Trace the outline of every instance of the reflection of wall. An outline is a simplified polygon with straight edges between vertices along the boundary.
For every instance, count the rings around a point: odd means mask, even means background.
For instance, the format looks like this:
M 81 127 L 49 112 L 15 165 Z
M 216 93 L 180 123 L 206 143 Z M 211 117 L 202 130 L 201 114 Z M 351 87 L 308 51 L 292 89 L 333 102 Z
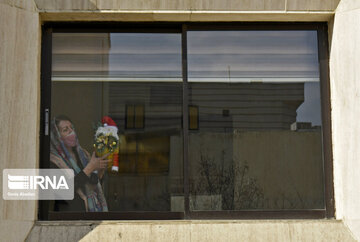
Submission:
M 124 174 L 164 174 L 168 173 L 169 169 L 169 162 L 170 154 L 169 156 L 170 146 L 170 136 L 161 136 L 157 135 L 149 136 L 139 134 L 133 136 L 127 135 L 125 139 L 120 143 L 119 158 L 119 173 Z
M 282 129 L 289 130 L 291 124 L 296 121 L 296 110 L 304 101 L 304 83 L 287 83 L 283 84 L 263 83 L 189 83 L 189 104 L 198 106 L 199 114 L 199 130 L 203 131 L 208 130 L 212 132 L 230 132 L 234 129 L 259 130 L 260 129 Z M 125 108 L 125 104 L 141 104 L 145 106 L 145 130 L 154 130 L 164 128 L 179 128 L 181 124 L 182 92 L 182 83 L 168 83 L 145 82 L 141 83 L 110 83 L 109 88 L 109 114 L 115 119 L 118 124 L 120 129 L 124 128 Z M 224 115 L 224 110 L 229 115 Z
M 52 107 L 51 111 L 52 117 L 61 114 L 68 116 L 73 122 L 81 145 L 90 152 L 93 150 L 93 140 L 94 134 L 93 123 L 96 123 L 100 121 L 103 114 L 102 105 L 102 83 L 86 82 L 52 82 Z
M 223 85 L 217 84 L 216 95 L 211 90 L 212 84 L 206 84 L 193 83 L 191 91 L 193 96 L 191 101 L 200 106 L 200 131 L 190 131 L 190 154 L 191 174 L 196 176 L 197 164 L 203 154 L 215 162 L 223 162 L 224 168 L 247 161 L 250 167 L 250 174 L 258 180 L 259 184 L 264 190 L 264 194 L 268 201 L 264 206 L 268 208 L 278 208 L 275 200 L 286 195 L 286 199 L 298 200 L 296 189 L 303 196 L 304 200 L 320 196 L 314 200 L 321 201 L 317 204 L 305 201 L 310 207 L 322 207 L 322 185 L 321 180 L 308 183 L 311 179 L 321 178 L 322 174 L 319 170 L 322 166 L 320 137 L 319 132 L 301 132 L 279 131 L 253 132 L 247 131 L 237 132 L 234 137 L 233 132 L 208 133 L 203 131 L 209 129 L 213 132 L 224 130 L 223 128 L 217 129 L 211 123 L 220 127 L 226 127 L 226 123 L 220 119 L 227 118 L 233 119 L 229 124 L 234 133 L 252 123 L 240 121 L 245 118 L 251 121 L 258 120 L 259 128 L 271 128 L 275 122 L 278 128 L 288 128 L 289 123 L 296 119 L 296 107 L 302 102 L 303 94 L 303 84 L 280 85 L 266 84 L 251 84 Z M 107 108 L 118 124 L 122 129 L 126 102 L 142 102 L 145 106 L 145 129 L 137 131 L 151 137 L 162 132 L 171 136 L 171 144 L 166 145 L 166 150 L 170 151 L 169 166 L 169 174 L 164 176 L 162 186 L 152 187 L 153 180 L 150 176 L 146 178 L 133 176 L 131 181 L 123 177 L 116 182 L 109 180 L 108 191 L 109 199 L 113 202 L 114 198 L 113 183 L 120 183 L 124 185 L 117 188 L 116 194 L 129 203 L 115 206 L 122 209 L 146 209 L 147 204 L 140 202 L 151 199 L 155 201 L 165 194 L 182 194 L 182 159 L 177 158 L 170 153 L 181 153 L 181 146 L 178 139 L 178 131 L 168 131 L 172 128 L 181 126 L 181 83 L 114 83 L 84 82 L 53 82 L 52 115 L 65 114 L 73 120 L 81 143 L 88 151 L 92 151 L 93 133 L 92 123 L 99 121 Z M 129 182 L 139 184 L 138 190 L 125 190 L 120 188 Z M 224 108 L 230 110 L 231 117 L 222 117 L 221 113 Z M 296 171 L 300 171 L 289 176 L 275 176 L 275 174 L 289 174 Z M 130 201 L 135 197 L 139 204 L 130 205 Z M 302 180 L 302 174 L 308 174 L 309 178 Z M 246 94 L 241 97 L 232 93 Z M 315 163 L 303 166 L 304 162 Z M 146 196 L 140 191 L 149 191 Z M 310 152 L 312 146 L 318 150 Z M 166 183 L 170 181 L 170 188 Z
M 231 165 L 233 157 L 233 135 L 230 133 L 219 133 L 201 132 L 196 133 L 190 133 L 189 140 L 189 145 L 190 175 L 195 178 L 197 174 L 198 168 L 198 161 L 200 161 L 202 155 L 204 158 L 208 158 L 219 164 L 220 162 L 224 161 L 224 166 L 228 166 Z
M 117 123 L 120 130 L 123 130 L 125 126 L 125 109 L 126 105 L 140 104 L 145 106 L 145 110 L 144 131 L 158 131 L 168 129 L 176 129 L 180 130 L 181 126 L 182 108 L 182 83 L 178 82 L 174 83 L 169 83 L 143 82 L 139 83 L 135 82 L 131 83 L 125 83 L 114 82 L 109 85 L 108 101 L 109 103 L 109 115 L 114 118 L 115 122 Z
M 145 174 L 147 173 L 129 174 L 113 173 L 108 175 L 107 181 L 105 183 L 106 196 L 110 211 L 169 211 L 171 195 L 183 195 L 183 171 L 182 167 L 183 163 L 182 154 L 182 137 L 175 135 L 170 137 L 169 170 L 167 173 L 157 174 Z
M 249 165 L 249 175 L 256 178 L 263 189 L 265 198 L 265 208 L 276 208 L 280 209 L 285 208 L 309 208 L 324 208 L 324 198 L 322 148 L 321 131 L 311 132 L 271 131 L 265 132 L 242 132 L 234 135 L 234 154 L 236 165 L 242 162 L 247 161 Z M 291 206 L 290 202 L 294 203 Z
M 232 132 L 233 129 L 253 130 L 276 129 L 282 129 L 289 130 L 291 124 L 296 121 L 296 110 L 304 101 L 304 83 L 209 83 L 189 83 L 190 87 L 190 97 L 189 104 L 199 106 L 199 131 L 222 132 Z
M 196 180 L 200 174 L 198 173 L 199 169 L 200 156 L 203 155 L 214 161 L 218 164 L 224 160 L 225 165 L 229 165 L 233 160 L 235 169 L 247 162 L 249 170 L 246 178 L 255 178 L 259 187 L 263 190 L 264 196 L 264 201 L 260 208 L 271 209 L 295 208 L 299 209 L 308 208 L 324 208 L 323 185 L 323 172 L 321 131 L 307 132 L 275 131 L 241 131 L 234 134 L 220 134 L 202 133 L 190 135 L 190 153 L 191 177 Z M 234 192 L 238 187 L 240 176 L 234 176 Z M 239 209 L 240 207 L 235 198 L 234 208 Z
M 123 136 L 128 137 L 129 150 L 135 143 L 130 141 L 136 137 L 147 137 L 148 143 L 146 148 L 142 142 L 138 142 L 139 153 L 133 154 L 138 160 L 137 165 L 148 164 L 152 166 L 131 170 L 126 172 L 135 174 L 119 174 L 115 176 L 110 176 L 105 185 L 105 192 L 111 209 L 119 211 L 134 211 L 151 210 L 155 211 L 170 210 L 170 194 L 183 194 L 182 165 L 182 139 L 180 134 L 181 116 L 181 95 L 177 95 L 172 101 L 166 101 L 166 97 L 175 93 L 166 93 L 172 88 L 174 92 L 178 92 L 179 83 L 167 85 L 161 84 L 134 84 L 95 82 L 53 82 L 52 89 L 52 115 L 66 114 L 74 123 L 81 145 L 90 152 L 92 149 L 94 132 L 92 124 L 100 121 L 103 115 L 108 114 L 115 119 L 122 135 L 124 131 L 125 103 L 143 102 L 145 106 L 145 126 L 145 132 L 141 129 L 137 135 L 131 131 Z M 131 162 L 135 160 L 130 157 L 133 152 L 121 150 L 120 159 L 120 169 L 124 164 L 124 158 Z M 165 155 L 166 161 L 155 160 L 152 162 L 148 159 L 156 157 L 156 151 L 161 151 Z M 153 137 L 163 137 L 167 142 L 157 142 Z M 163 167 L 157 167 L 159 162 L 164 164 Z M 145 160 L 141 154 L 146 155 Z M 152 157 L 150 153 L 155 153 Z M 164 174 L 154 174 L 160 172 Z M 175 127 L 178 129 L 170 129 Z
M 115 175 L 111 174 L 108 181 L 108 193 L 107 200 L 110 211 L 170 211 L 170 198 L 168 195 L 168 176 L 164 175 L 155 175 L 150 176 L 142 175 Z

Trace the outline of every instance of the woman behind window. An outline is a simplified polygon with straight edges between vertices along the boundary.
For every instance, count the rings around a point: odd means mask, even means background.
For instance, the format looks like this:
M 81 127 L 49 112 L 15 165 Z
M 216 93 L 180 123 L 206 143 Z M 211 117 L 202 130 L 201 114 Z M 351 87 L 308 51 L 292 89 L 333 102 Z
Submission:
M 95 157 L 95 153 L 93 153 L 91 157 L 87 151 L 80 146 L 72 121 L 67 117 L 63 115 L 53 118 L 51 125 L 51 146 L 50 153 L 51 168 L 73 169 L 75 176 L 74 180 L 75 192 L 73 200 L 59 201 L 55 201 L 55 211 L 76 211 L 99 212 L 104 212 L 108 211 L 106 200 L 104 196 L 100 182 L 109 161 L 106 159 L 107 155 L 100 158 Z

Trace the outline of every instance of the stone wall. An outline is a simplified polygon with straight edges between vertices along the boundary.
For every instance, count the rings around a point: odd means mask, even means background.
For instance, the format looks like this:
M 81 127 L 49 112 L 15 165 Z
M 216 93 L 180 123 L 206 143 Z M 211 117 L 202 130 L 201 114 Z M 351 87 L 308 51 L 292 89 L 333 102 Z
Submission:
M 39 14 L 36 12 L 36 8 L 32 1 L 4 1 L 0 1 L 0 128 L 0 169 L 1 167 L 0 179 L 2 182 L 2 170 L 6 168 L 35 168 L 38 166 L 39 154 L 39 120 L 40 98 L 40 30 Z M 1 240 L 14 241 L 20 241 L 24 239 L 30 230 L 36 217 L 36 201 L 7 201 L 0 198 L 0 230 Z M 6 235 L 6 240 L 1 236 Z M 2 191 L 2 184 L 0 188 Z
M 340 0 L 233 0 L 181 0 L 177 1 L 171 0 L 78 0 L 34 0 L 43 20 L 52 21 L 73 21 L 77 20 L 82 21 L 329 21 Z
M 355 241 L 347 229 L 342 222 L 333 220 L 326 221 L 312 220 L 278 220 L 274 221 L 268 220 L 245 221 L 233 220 L 195 220 L 191 221 L 115 221 L 71 223 L 67 222 L 38 222 L 34 227 L 27 240 L 28 242 L 67 241 L 174 241 L 195 242 L 236 241 L 267 241 L 271 242 L 280 241 L 324 241 L 322 242 L 335 241 L 349 242 Z
M 286 10 L 291 11 L 333 11 L 341 0 L 305 0 L 301 1 L 297 0 L 227 0 L 224 1 L 220 0 L 177 0 L 179 1 L 169 0 L 96 0 L 34 0 L 37 6 L 40 11 L 83 11 L 106 10 L 143 10 L 181 10 L 204 11 L 204 10 L 213 11 L 282 11 Z
M 359 107 L 360 99 L 360 26 L 360 1 L 356 0 L 342 0 L 337 9 L 335 15 L 331 48 L 330 63 L 332 118 L 334 167 L 335 202 L 336 206 L 336 218 L 344 220 L 360 241 L 360 194 L 359 196 L 360 186 L 359 174 L 360 168 L 360 152 L 359 148 L 360 144 L 360 128 L 359 123 L 360 111 Z

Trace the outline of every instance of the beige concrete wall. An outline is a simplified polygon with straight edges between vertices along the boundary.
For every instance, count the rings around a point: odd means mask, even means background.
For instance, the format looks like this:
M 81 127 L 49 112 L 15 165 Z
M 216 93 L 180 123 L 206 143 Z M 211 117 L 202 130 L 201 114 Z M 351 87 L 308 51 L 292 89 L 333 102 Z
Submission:
M 38 11 L 40 11 L 42 20 L 88 20 L 143 21 L 329 21 L 340 0 L 226 0 L 186 0 L 182 1 L 136 0 L 118 1 L 110 0 L 0 0 L 0 168 L 34 168 L 38 165 L 39 132 L 40 82 L 39 68 L 40 44 L 40 28 Z M 360 169 L 358 145 L 360 140 L 357 122 L 360 112 L 358 107 L 360 84 L 358 80 L 359 72 L 360 4 L 359 0 L 342 0 L 336 11 L 331 48 L 331 61 L 330 65 L 334 151 L 336 215 L 338 219 L 343 219 L 360 240 L 360 205 L 359 198 L 360 182 L 357 178 Z M 264 227 L 254 226 L 250 223 L 246 225 L 249 232 L 244 235 L 239 232 L 238 225 L 229 225 L 216 227 L 215 223 L 192 227 L 191 238 L 205 238 L 209 235 L 213 239 L 220 235 L 229 236 L 234 232 L 236 238 L 262 238 L 272 231 L 274 240 L 283 238 L 275 236 L 294 236 L 294 241 L 298 238 L 303 239 L 323 238 L 327 240 L 327 235 L 336 236 L 331 240 L 352 241 L 344 226 L 335 225 L 343 231 L 335 234 L 336 228 L 324 221 L 303 228 L 300 222 L 293 221 L 295 226 L 281 225 L 285 230 L 280 229 L 277 222 L 272 222 Z M 20 241 L 24 239 L 36 218 L 36 202 L 5 201 L 0 198 L 0 234 L 3 241 Z M 93 233 L 103 236 L 112 231 L 120 232 L 128 227 L 124 226 L 106 227 L 99 226 L 89 233 L 90 241 Z M 31 236 L 43 236 L 38 225 Z M 76 226 L 62 228 L 65 232 L 76 230 Z M 125 236 L 135 236 L 137 230 L 131 230 L 133 235 L 127 235 L 125 229 Z M 150 232 L 153 227 L 149 226 L 144 229 Z M 154 227 L 161 230 L 161 224 Z M 296 235 L 307 236 L 313 237 L 296 237 Z M 175 231 L 182 230 L 180 225 Z M 186 232 L 186 236 L 190 236 L 190 232 Z M 55 233 L 51 236 L 59 236 Z
M 28 11 L 35 12 L 37 11 L 37 7 L 34 1 L 35 0 L 30 0 L 26 1 L 22 0 L 0 0 L 0 4 L 4 4 L 10 7 L 12 7 Z
M 39 72 L 40 38 L 39 16 L 35 9 L 34 4 L 30 1 L 0 1 L 0 128 L 0 171 L 0 181 L 2 181 L 2 170 L 6 168 L 36 168 L 38 161 L 39 135 L 38 122 L 40 102 L 39 104 L 40 78 Z M 30 230 L 36 217 L 36 201 L 6 201 L 0 198 L 0 240 L 5 240 L 2 236 L 6 235 L 6 241 L 20 241 L 24 239 Z M 2 183 L 0 188 L 2 191 Z
M 228 221 L 210 220 L 201 220 L 197 221 L 133 221 L 123 222 L 115 221 L 95 222 L 93 221 L 80 223 L 76 222 L 57 222 L 37 223 L 26 241 L 32 242 L 59 241 L 183 241 L 187 242 L 194 241 L 204 241 L 208 242 L 217 241 L 279 241 L 340 241 L 342 242 L 355 241 L 343 223 L 339 221 L 313 220 L 278 220 L 274 221 L 268 220 L 246 221 L 226 220 Z
M 171 0 L 77 0 L 34 0 L 40 12 L 42 20 L 47 21 L 154 21 L 329 21 L 340 0 L 179 0 L 177 1 Z
M 217 11 L 282 11 L 286 10 L 291 11 L 334 11 L 340 0 L 195 0 L 145 0 L 74 0 L 34 0 L 39 10 L 44 11 L 83 10 L 87 11 L 100 10 L 183 10 L 202 11 L 204 10 Z
M 336 217 L 344 220 L 356 236 L 360 241 L 360 181 L 359 177 L 360 171 L 360 127 L 359 123 L 360 111 L 359 105 L 360 103 L 360 20 L 360 1 L 356 0 L 342 0 L 337 9 L 335 15 L 331 47 L 330 64 L 331 93 L 332 113 L 333 144 L 334 162 L 334 178 L 336 210 Z

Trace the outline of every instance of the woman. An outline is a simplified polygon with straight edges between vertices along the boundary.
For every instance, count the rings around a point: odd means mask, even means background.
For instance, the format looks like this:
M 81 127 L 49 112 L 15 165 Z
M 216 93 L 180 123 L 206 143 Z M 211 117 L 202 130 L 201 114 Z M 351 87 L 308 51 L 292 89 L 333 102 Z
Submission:
M 75 192 L 73 200 L 60 201 L 56 201 L 55 206 L 55 210 L 62 211 L 76 211 L 99 212 L 109 211 L 107 205 L 99 179 L 101 179 L 109 161 L 106 159 L 107 155 L 100 158 L 95 157 L 95 153 L 90 157 L 89 153 L 80 146 L 74 127 L 70 119 L 63 115 L 53 118 L 51 125 L 51 138 L 50 159 L 52 168 L 73 169 L 75 174 L 74 183 L 74 190 Z

